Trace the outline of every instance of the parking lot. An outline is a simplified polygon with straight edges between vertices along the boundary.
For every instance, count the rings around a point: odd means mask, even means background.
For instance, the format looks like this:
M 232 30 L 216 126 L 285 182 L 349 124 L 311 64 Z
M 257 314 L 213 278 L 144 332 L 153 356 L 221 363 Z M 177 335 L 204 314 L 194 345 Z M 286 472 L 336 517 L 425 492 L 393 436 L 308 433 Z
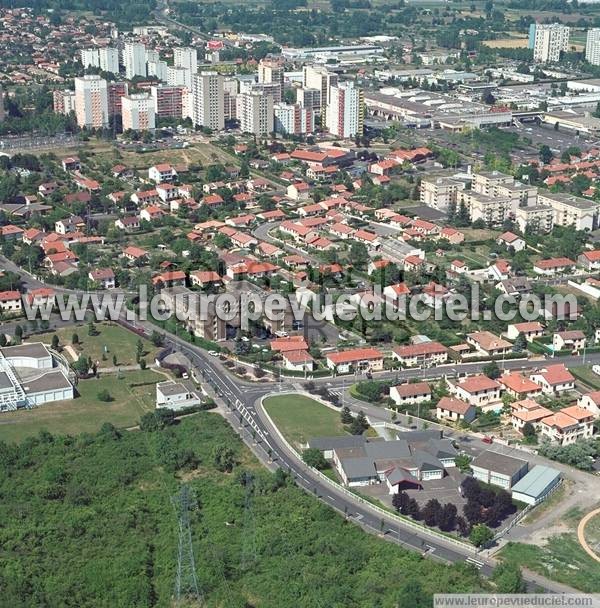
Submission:
M 578 136 L 575 132 L 563 130 L 556 131 L 554 128 L 547 125 L 538 125 L 534 123 L 524 123 L 521 127 L 511 126 L 502 129 L 516 133 L 522 137 L 531 139 L 533 145 L 537 147 L 543 145 L 547 145 L 553 150 L 557 150 L 561 151 L 572 146 L 578 147 L 585 149 L 592 146 L 596 139 L 584 134 Z

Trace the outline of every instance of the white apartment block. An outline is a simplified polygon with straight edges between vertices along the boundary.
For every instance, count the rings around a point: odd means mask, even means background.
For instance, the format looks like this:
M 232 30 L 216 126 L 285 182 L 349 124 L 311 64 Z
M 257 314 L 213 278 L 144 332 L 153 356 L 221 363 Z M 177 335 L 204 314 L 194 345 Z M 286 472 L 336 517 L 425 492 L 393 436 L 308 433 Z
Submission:
M 75 91 L 65 90 L 55 90 L 53 93 L 53 112 L 67 115 L 75 111 Z
M 538 204 L 552 207 L 553 213 L 553 224 L 560 226 L 571 226 L 578 230 L 594 230 L 598 225 L 598 217 L 600 209 L 600 203 L 587 199 L 564 193 L 555 193 L 544 191 L 539 193 L 538 198 Z
M 193 75 L 192 80 L 193 108 L 192 117 L 194 124 L 206 127 L 215 130 L 222 130 L 224 127 L 224 91 L 223 84 L 224 80 L 223 76 L 215 72 L 202 72 Z
M 273 84 L 278 86 L 273 88 L 273 99 L 274 103 L 282 102 L 284 89 L 284 60 L 280 57 L 268 57 L 263 58 L 259 63 L 258 70 L 258 82 L 261 84 Z
M 100 68 L 99 55 L 99 48 L 89 48 L 87 49 L 80 49 L 80 60 L 82 64 L 84 69 L 91 67 Z
M 600 28 L 593 28 L 587 31 L 585 58 L 591 65 L 600 65 Z
M 239 81 L 235 78 L 230 77 L 224 79 L 224 112 L 225 120 L 237 119 L 237 96 L 239 89 Z
M 276 133 L 286 135 L 300 135 L 312 133 L 314 130 L 314 110 L 300 106 L 300 104 L 289 104 L 279 103 L 274 105 L 274 129 Z
M 168 73 L 169 67 L 167 63 L 161 60 L 154 62 L 148 62 L 147 67 L 147 75 L 156 77 L 163 82 L 168 82 Z
M 273 97 L 270 95 L 264 95 L 259 92 L 252 92 L 248 93 L 242 93 L 237 96 L 237 117 L 240 122 L 240 128 L 243 133 L 251 133 L 258 136 L 271 134 L 274 130 L 274 114 Z
M 85 75 L 75 79 L 75 110 L 78 126 L 82 128 L 105 128 L 109 125 L 107 82 L 98 75 Z
M 321 89 L 301 87 L 296 89 L 296 100 L 302 107 L 319 112 L 321 108 Z
M 559 61 L 561 52 L 568 50 L 570 27 L 555 23 L 553 24 L 536 24 L 533 54 L 534 61 L 544 63 Z
M 144 44 L 138 43 L 125 43 L 123 54 L 126 78 L 128 79 L 132 79 L 136 76 L 146 77 L 147 73 L 146 66 L 146 50 Z
M 170 86 L 184 86 L 191 90 L 192 86 L 192 73 L 190 69 L 185 67 L 178 67 L 168 66 L 167 71 L 167 84 Z
M 155 129 L 155 114 L 154 101 L 151 95 L 144 93 L 132 94 L 122 97 L 122 122 L 124 131 L 130 130 L 139 131 L 150 130 Z
M 529 225 L 534 232 L 543 233 L 547 233 L 552 230 L 554 221 L 554 211 L 552 207 L 548 205 L 537 205 L 517 208 L 515 218 L 520 230 L 523 234 Z
M 99 48 L 99 66 L 102 71 L 114 74 L 119 74 L 119 52 L 117 48 L 105 47 Z
M 5 118 L 4 99 L 4 95 L 3 90 L 1 84 L 0 86 L 0 122 L 2 122 Z
M 421 182 L 420 195 L 420 201 L 426 205 L 444 212 L 448 210 L 449 204 L 457 202 L 458 192 L 465 189 L 465 182 L 446 176 L 433 176 L 429 178 L 423 178 Z
M 347 139 L 352 138 L 363 133 L 364 121 L 364 101 L 362 89 L 355 88 L 353 82 L 344 82 L 330 88 L 326 114 L 326 125 L 330 133 L 338 137 Z
M 160 60 L 160 55 L 158 51 L 151 49 L 146 49 L 145 52 L 145 59 L 146 63 L 151 62 L 156 62 Z
M 329 71 L 323 66 L 304 66 L 303 71 L 303 88 L 316 89 L 320 91 L 320 106 L 323 126 L 326 122 L 327 105 L 329 102 L 329 94 L 331 87 L 337 86 L 338 82 L 338 75 Z
M 184 68 L 188 70 L 193 74 L 197 73 L 198 66 L 197 51 L 195 48 L 189 47 L 178 47 L 174 49 L 174 66 L 177 68 Z
M 489 225 L 497 225 L 501 224 L 506 220 L 514 216 L 517 206 L 515 202 L 508 198 L 487 195 L 475 192 L 471 190 L 462 190 L 458 192 L 458 199 L 457 206 L 459 209 L 463 202 L 467 209 L 472 222 L 482 219 Z

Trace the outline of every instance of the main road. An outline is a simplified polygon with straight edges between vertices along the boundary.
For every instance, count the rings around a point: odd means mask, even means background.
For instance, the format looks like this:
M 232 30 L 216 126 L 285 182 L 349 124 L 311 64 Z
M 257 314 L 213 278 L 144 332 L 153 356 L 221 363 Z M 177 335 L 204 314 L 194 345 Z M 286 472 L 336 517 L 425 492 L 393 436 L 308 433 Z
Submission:
M 231 420 L 234 427 L 265 464 L 274 463 L 291 474 L 299 486 L 369 532 L 379 535 L 428 557 L 447 563 L 465 562 L 475 567 L 486 577 L 490 576 L 495 565 L 495 561 L 468 547 L 448 541 L 426 530 L 415 529 L 382 512 L 359 498 L 345 492 L 332 483 L 323 479 L 297 457 L 281 439 L 263 410 L 261 402 L 265 396 L 294 391 L 300 388 L 297 381 L 283 380 L 279 382 L 250 382 L 231 375 L 218 358 L 172 334 L 166 333 L 166 344 L 185 355 L 199 372 L 202 381 L 212 387 L 215 393 L 236 416 Z M 416 377 L 432 378 L 441 377 L 446 369 L 442 366 L 428 370 L 405 370 L 381 373 L 382 378 L 398 377 L 400 381 Z M 528 572 L 525 577 L 531 588 L 542 588 L 552 593 L 576 592 L 571 588 Z M 360 402 L 350 404 L 352 410 L 363 409 L 372 420 L 387 420 L 390 413 L 383 409 Z M 485 362 L 454 365 L 447 370 L 452 375 L 479 371 Z M 315 384 L 323 384 L 332 388 L 350 384 L 348 378 L 314 379 Z M 515 361 L 506 361 L 507 369 L 535 367 L 540 362 Z M 149 334 L 155 327 L 147 322 L 136 322 L 134 328 L 143 330 Z M 564 362 L 581 365 L 581 357 L 568 357 Z M 589 358 L 600 362 L 599 354 Z

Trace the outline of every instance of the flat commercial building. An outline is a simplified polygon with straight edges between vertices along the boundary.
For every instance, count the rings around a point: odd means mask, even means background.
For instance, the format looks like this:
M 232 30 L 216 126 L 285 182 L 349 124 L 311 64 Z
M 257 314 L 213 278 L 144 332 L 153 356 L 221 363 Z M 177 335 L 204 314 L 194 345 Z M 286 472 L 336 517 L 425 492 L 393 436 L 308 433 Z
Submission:
M 480 454 L 472 461 L 471 466 L 475 478 L 485 483 L 499 486 L 508 490 L 522 478 L 525 476 L 528 470 L 528 462 L 488 450 Z
M 98 75 L 85 75 L 75 79 L 75 109 L 78 126 L 82 128 L 106 128 L 109 122 L 107 86 L 107 82 Z
M 74 395 L 73 386 L 69 378 L 70 374 L 68 363 L 41 343 L 33 343 L 0 348 L 0 412 L 34 407 L 47 403 L 60 400 L 73 399 Z
M 562 478 L 560 471 L 543 465 L 537 465 L 512 487 L 512 498 L 529 505 L 535 505 L 543 501 L 558 485 Z

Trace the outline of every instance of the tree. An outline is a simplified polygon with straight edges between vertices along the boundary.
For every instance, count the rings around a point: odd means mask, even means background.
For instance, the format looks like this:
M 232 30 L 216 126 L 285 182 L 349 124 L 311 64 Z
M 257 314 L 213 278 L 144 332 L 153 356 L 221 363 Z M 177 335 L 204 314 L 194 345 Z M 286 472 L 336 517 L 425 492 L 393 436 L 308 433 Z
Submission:
M 518 565 L 506 562 L 501 562 L 494 570 L 492 576 L 492 581 L 496 584 L 497 592 L 502 593 L 524 593 L 526 590 L 526 585 L 523 579 L 521 571 Z
M 547 164 L 551 162 L 553 158 L 553 154 L 549 146 L 544 144 L 544 145 L 540 146 L 539 153 L 539 157 L 541 162 L 545 164 Z
M 59 344 L 59 339 L 58 335 L 54 334 L 52 338 L 51 344 L 52 348 L 56 350 L 58 348 Z
M 21 340 L 23 335 L 23 328 L 18 324 L 15 328 L 15 334 L 14 332 L 15 337 Z
M 446 503 L 442 508 L 438 518 L 438 527 L 443 531 L 448 532 L 454 530 L 456 526 L 457 512 L 457 507 L 452 503 Z
M 456 519 L 456 527 L 461 535 L 461 536 L 465 537 L 469 535 L 471 528 L 469 524 L 465 518 L 459 515 Z
M 537 434 L 535 428 L 532 423 L 528 422 L 526 422 L 522 429 L 522 433 L 525 439 L 532 441 L 536 439 L 537 438 Z
M 362 409 L 358 414 L 353 420 L 350 426 L 350 432 L 354 435 L 360 435 L 366 431 L 369 427 L 369 425 L 365 415 Z
M 410 499 L 407 493 L 402 491 L 400 491 L 393 495 L 392 502 L 392 506 L 399 512 L 404 515 L 407 514 L 407 510 Z
M 140 363 L 144 353 L 144 345 L 141 339 L 138 339 L 136 345 L 136 361 L 139 365 Z
M 7 341 L 6 334 L 2 333 L 0 333 L 0 347 L 4 347 L 7 345 Z
M 513 352 L 518 353 L 522 352 L 527 349 L 527 341 L 525 336 L 523 332 L 520 332 L 517 337 L 513 345 Z
M 220 471 L 230 473 L 235 465 L 235 455 L 232 449 L 225 445 L 217 445 L 213 451 L 213 460 L 216 468 Z
M 432 604 L 432 596 L 424 591 L 420 583 L 416 580 L 409 580 L 400 586 L 397 597 L 396 608 L 429 608 Z
M 494 380 L 500 377 L 501 373 L 500 369 L 495 361 L 491 361 L 483 367 L 482 371 L 484 375 L 493 380 Z
M 73 333 L 71 340 L 72 345 L 75 345 L 79 344 L 79 338 L 77 333 Z
M 86 375 L 90 368 L 88 357 L 83 354 L 81 354 L 77 360 L 72 365 L 76 372 L 82 375 Z
M 406 507 L 406 514 L 416 520 L 421 520 L 421 510 L 418 503 L 415 498 L 410 498 L 408 503 Z
M 476 524 L 470 532 L 469 539 L 476 547 L 480 547 L 484 545 L 490 541 L 494 537 L 494 533 L 492 531 L 487 525 L 483 524 Z
M 164 343 L 164 334 L 162 334 L 155 330 L 154 329 L 151 335 L 151 341 L 154 346 L 158 347 L 162 347 Z
M 354 419 L 348 406 L 344 406 L 341 411 L 340 414 L 341 423 L 346 425 L 352 423 Z
M 88 325 L 88 334 L 89 336 L 93 336 L 97 335 L 97 331 L 93 322 L 94 321 L 90 321 Z
M 310 448 L 304 450 L 302 454 L 303 461 L 309 466 L 314 468 L 318 470 L 322 470 L 328 467 L 328 463 L 323 454 L 319 449 L 315 448 Z
M 437 499 L 430 499 L 423 508 L 421 512 L 422 517 L 425 524 L 431 527 L 437 526 L 440 520 L 442 509 L 441 505 Z
M 366 246 L 364 243 L 357 241 L 353 241 L 351 245 L 349 253 L 349 257 L 354 267 L 364 270 L 367 266 L 369 259 L 368 251 Z

